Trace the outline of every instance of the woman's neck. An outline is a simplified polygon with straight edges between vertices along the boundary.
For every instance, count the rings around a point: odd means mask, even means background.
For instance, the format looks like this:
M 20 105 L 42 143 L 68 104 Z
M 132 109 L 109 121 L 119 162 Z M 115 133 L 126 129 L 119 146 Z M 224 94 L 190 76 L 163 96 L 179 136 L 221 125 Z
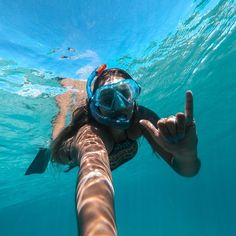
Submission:
M 127 138 L 126 130 L 122 129 L 115 128 L 113 127 L 109 127 L 109 130 L 115 142 L 120 142 L 126 140 Z

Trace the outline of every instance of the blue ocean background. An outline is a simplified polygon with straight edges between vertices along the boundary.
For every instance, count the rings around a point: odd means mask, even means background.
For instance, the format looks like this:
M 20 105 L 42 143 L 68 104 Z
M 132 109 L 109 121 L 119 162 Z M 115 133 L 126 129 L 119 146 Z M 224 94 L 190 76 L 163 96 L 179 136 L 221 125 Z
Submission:
M 209 236 L 236 235 L 235 223 L 236 201 L 236 140 L 235 136 L 236 100 L 236 2 L 232 0 L 176 0 L 170 1 L 158 0 L 102 1 L 49 0 L 18 0 L 12 1 L 0 0 L 0 189 L 0 236 L 22 235 L 27 236 L 52 236 L 77 235 L 75 207 L 75 186 L 78 169 L 65 174 L 62 167 L 58 169 L 50 165 L 45 174 L 39 175 L 24 176 L 24 172 L 40 148 L 49 144 L 52 127 L 52 121 L 58 110 L 53 97 L 65 91 L 58 85 L 55 78 L 59 76 L 77 79 L 86 79 L 92 69 L 104 62 L 110 67 L 120 67 L 127 70 L 142 86 L 142 94 L 137 102 L 152 109 L 162 118 L 184 110 L 185 96 L 186 90 L 192 90 L 194 97 L 194 111 L 199 140 L 198 153 L 203 165 L 198 175 L 192 178 L 186 178 L 178 175 L 162 160 L 154 155 L 149 145 L 144 139 L 140 139 L 140 148 L 137 157 L 113 172 L 113 180 L 115 191 L 115 204 L 118 235 L 125 236 Z

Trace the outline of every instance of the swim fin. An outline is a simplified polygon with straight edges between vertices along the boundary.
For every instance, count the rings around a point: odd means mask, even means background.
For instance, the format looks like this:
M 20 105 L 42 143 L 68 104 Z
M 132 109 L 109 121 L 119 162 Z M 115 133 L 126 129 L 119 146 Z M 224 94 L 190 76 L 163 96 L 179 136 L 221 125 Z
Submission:
M 41 174 L 39 173 L 44 173 L 48 165 L 50 158 L 50 150 L 47 148 L 40 148 L 37 154 L 32 162 L 28 168 L 25 173 L 25 175 L 36 174 L 36 173 Z

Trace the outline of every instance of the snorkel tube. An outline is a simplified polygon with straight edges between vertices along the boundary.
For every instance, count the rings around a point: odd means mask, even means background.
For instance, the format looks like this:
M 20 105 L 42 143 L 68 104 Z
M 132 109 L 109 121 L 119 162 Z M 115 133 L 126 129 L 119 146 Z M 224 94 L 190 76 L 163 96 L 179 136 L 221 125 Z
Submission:
M 90 75 L 87 80 L 86 87 L 87 94 L 89 101 L 92 98 L 93 94 L 91 87 L 92 87 L 92 83 L 94 82 L 95 78 L 96 77 L 100 75 L 106 68 L 107 66 L 106 64 L 102 64 L 102 65 L 96 68 Z
M 98 76 L 107 68 L 106 64 L 102 64 L 101 66 L 96 68 L 91 74 L 88 78 L 86 86 L 86 89 L 88 98 L 89 106 L 89 110 L 92 116 L 97 122 L 107 126 L 110 126 L 116 128 L 122 129 L 126 129 L 129 127 L 130 121 L 129 119 L 124 116 L 121 116 L 116 118 L 112 118 L 108 116 L 104 116 L 100 111 L 98 106 L 95 103 L 95 102 L 92 89 L 92 85 L 96 78 Z

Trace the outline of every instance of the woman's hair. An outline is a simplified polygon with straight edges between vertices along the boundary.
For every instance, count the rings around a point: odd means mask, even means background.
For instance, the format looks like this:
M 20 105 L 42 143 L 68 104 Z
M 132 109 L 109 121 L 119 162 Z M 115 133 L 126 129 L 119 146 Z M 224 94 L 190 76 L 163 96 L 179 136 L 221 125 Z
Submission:
M 101 87 L 106 81 L 108 78 L 111 79 L 111 82 L 114 78 L 114 80 L 118 78 L 121 79 L 132 79 L 132 77 L 125 71 L 121 69 L 117 68 L 111 68 L 113 69 L 108 69 L 103 71 L 96 79 L 94 83 L 93 89 L 93 93 L 95 92 L 97 88 Z
M 61 147 L 65 141 L 74 136 L 82 126 L 89 123 L 90 119 L 90 117 L 88 113 L 88 108 L 87 103 L 77 108 L 73 111 L 71 120 L 70 124 L 63 129 L 56 138 L 52 141 L 51 148 L 51 156 L 52 162 L 64 163 L 63 159 L 62 161 L 59 152 Z
M 51 145 L 51 157 L 53 162 L 55 162 L 64 163 L 59 154 L 60 148 L 66 140 L 67 140 L 77 134 L 78 130 L 83 126 L 87 124 L 97 123 L 93 117 L 90 114 L 88 107 L 88 101 L 86 100 L 85 104 L 81 105 L 75 109 L 72 115 L 71 121 L 69 125 L 62 130 L 58 136 L 53 141 Z M 93 89 L 94 91 L 105 83 L 106 79 L 110 78 L 112 82 L 113 77 L 115 79 L 119 78 L 120 79 L 132 79 L 132 77 L 125 71 L 121 69 L 115 68 L 111 69 L 108 69 L 103 71 L 96 79 L 94 83 Z

